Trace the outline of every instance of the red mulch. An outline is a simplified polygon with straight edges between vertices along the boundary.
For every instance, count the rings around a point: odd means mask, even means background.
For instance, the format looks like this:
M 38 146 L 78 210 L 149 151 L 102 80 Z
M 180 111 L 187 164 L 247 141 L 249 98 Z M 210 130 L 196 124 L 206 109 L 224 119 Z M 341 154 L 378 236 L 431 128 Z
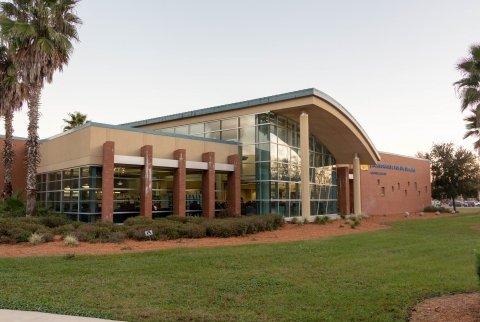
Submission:
M 80 243 L 80 245 L 73 247 L 64 245 L 62 241 L 55 241 L 33 246 L 27 243 L 15 244 L 12 245 L 0 244 L 0 257 L 14 257 L 37 256 L 59 255 L 72 254 L 103 254 L 137 252 L 166 249 L 177 248 L 211 247 L 237 245 L 265 243 L 271 243 L 318 239 L 335 236 L 372 231 L 388 228 L 390 222 L 405 220 L 416 220 L 437 217 L 434 213 L 426 213 L 421 216 L 418 214 L 411 214 L 407 219 L 403 214 L 383 216 L 372 216 L 363 220 L 359 226 L 354 229 L 344 223 L 344 220 L 338 220 L 324 225 L 314 224 L 301 225 L 291 224 L 287 224 L 279 230 L 263 232 L 242 237 L 218 238 L 185 239 L 161 241 L 136 241 L 130 240 L 120 243 L 99 243 L 95 244 L 87 243 Z M 450 216 L 443 214 L 438 216 Z
M 410 321 L 417 322 L 448 322 L 452 321 L 465 322 L 469 322 L 480 321 L 480 293 L 470 293 L 468 294 L 461 294 L 449 295 L 428 299 L 416 306 L 412 311 L 411 317 Z

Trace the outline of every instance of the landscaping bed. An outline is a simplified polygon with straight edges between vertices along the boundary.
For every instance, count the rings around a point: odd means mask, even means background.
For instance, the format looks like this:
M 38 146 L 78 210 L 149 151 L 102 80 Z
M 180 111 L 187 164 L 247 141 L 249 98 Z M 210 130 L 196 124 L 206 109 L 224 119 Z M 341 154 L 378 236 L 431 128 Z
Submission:
M 400 214 L 385 216 L 371 216 L 362 220 L 360 225 L 353 228 L 346 219 L 342 219 L 323 223 L 319 222 L 308 224 L 285 224 L 277 230 L 259 232 L 255 234 L 238 236 L 226 238 L 211 237 L 199 238 L 182 238 L 166 240 L 144 240 L 140 241 L 129 239 L 119 242 L 107 242 L 97 243 L 81 242 L 75 247 L 69 247 L 60 236 L 56 236 L 54 241 L 33 246 L 31 243 L 0 244 L 0 257 L 15 257 L 78 254 L 104 254 L 141 252 L 164 249 L 230 246 L 250 244 L 273 243 L 318 239 L 336 236 L 380 230 L 389 228 L 391 222 L 428 219 L 434 217 L 455 216 L 450 214 L 438 216 L 432 213 L 430 214 L 412 214 L 408 216 Z
M 84 223 L 68 220 L 64 215 L 48 215 L 37 217 L 22 217 L 0 218 L 0 244 L 11 244 L 29 242 L 34 245 L 53 241 L 55 239 L 62 239 L 66 244 L 75 245 L 79 242 L 102 243 L 118 243 L 127 239 L 143 241 L 170 240 L 184 238 L 227 237 L 240 236 L 278 229 L 283 225 L 283 217 L 276 215 L 261 215 L 214 219 L 206 219 L 202 217 L 182 217 L 170 216 L 165 218 L 152 220 L 142 217 L 134 217 L 127 219 L 123 225 L 102 222 L 90 223 Z

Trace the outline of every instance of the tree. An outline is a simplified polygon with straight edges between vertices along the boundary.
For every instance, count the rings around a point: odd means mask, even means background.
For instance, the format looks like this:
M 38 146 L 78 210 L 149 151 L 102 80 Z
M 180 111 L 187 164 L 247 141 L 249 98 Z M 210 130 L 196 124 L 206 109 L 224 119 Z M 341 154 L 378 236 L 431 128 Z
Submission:
M 457 69 L 461 72 L 463 78 L 456 82 L 454 84 L 459 92 L 462 101 L 461 106 L 461 110 L 462 112 L 469 109 L 477 116 L 477 121 L 474 125 L 478 125 L 480 121 L 480 49 L 480 45 L 473 45 L 470 49 L 469 56 L 465 58 L 457 65 Z M 470 116 L 467 120 L 467 132 L 466 136 L 473 136 L 480 139 L 479 132 L 470 132 L 469 126 L 472 125 Z M 474 147 L 478 150 L 479 146 Z M 474 127 L 478 129 L 478 126 Z
M 465 139 L 469 137 L 474 137 L 477 139 L 474 143 L 474 149 L 478 151 L 480 151 L 480 115 L 477 115 L 477 111 L 473 110 L 472 110 L 470 115 L 463 119 L 466 123 L 466 127 L 467 131 L 464 136 L 464 140 Z
M 18 74 L 18 70 L 15 65 L 12 58 L 11 51 L 4 45 L 0 44 L 0 94 L 0 116 L 4 116 L 5 126 L 5 143 L 3 153 L 4 177 L 4 185 L 3 198 L 11 197 L 13 192 L 12 178 L 14 153 L 13 144 L 13 121 L 14 111 L 20 109 L 24 100 L 28 97 L 28 88 L 25 83 L 21 81 Z
M 454 143 L 444 143 L 442 144 L 434 144 L 430 152 L 422 153 L 418 153 L 418 156 L 430 160 L 431 164 L 432 180 L 432 196 L 437 199 L 444 199 L 448 198 L 452 200 L 454 209 L 456 212 L 455 199 L 460 195 L 467 197 L 476 197 L 480 186 L 480 166 L 476 155 L 470 151 L 462 147 L 454 147 Z
M 63 121 L 67 124 L 63 129 L 64 132 L 70 130 L 74 128 L 82 125 L 86 123 L 87 121 L 87 115 L 81 113 L 77 111 L 77 112 L 72 113 L 68 113 L 70 119 L 63 119 Z
M 1 32 L 0 37 L 7 41 L 14 50 L 14 59 L 21 72 L 22 77 L 27 83 L 29 88 L 28 107 L 29 122 L 28 127 L 28 137 L 26 143 L 26 154 L 27 172 L 26 185 L 27 199 L 26 210 L 27 216 L 35 214 L 36 206 L 36 179 L 37 169 L 40 161 L 39 148 L 38 126 L 40 97 L 45 81 L 51 82 L 55 71 L 61 71 L 68 62 L 73 49 L 72 40 L 78 40 L 77 26 L 82 22 L 75 14 L 74 10 L 78 0 L 13 0 L 9 2 L 0 2 L 0 24 Z

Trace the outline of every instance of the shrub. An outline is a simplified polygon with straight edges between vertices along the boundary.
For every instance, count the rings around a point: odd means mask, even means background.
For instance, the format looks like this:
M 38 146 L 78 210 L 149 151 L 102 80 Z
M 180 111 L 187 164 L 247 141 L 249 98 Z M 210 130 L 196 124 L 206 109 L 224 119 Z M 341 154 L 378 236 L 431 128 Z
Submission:
M 28 242 L 29 237 L 34 233 L 43 230 L 48 230 L 45 226 L 39 225 L 35 218 L 23 218 L 6 218 L 0 219 L 0 243 L 7 243 Z
M 56 214 L 49 214 L 45 216 L 38 217 L 38 222 L 43 225 L 50 228 L 54 228 L 66 225 L 70 222 L 68 218 L 64 215 Z
M 72 224 L 67 224 L 65 225 L 59 226 L 55 228 L 53 228 L 53 232 L 56 236 L 57 235 L 65 236 L 73 234 L 74 232 L 79 226 L 76 227 Z
M 124 223 L 125 226 L 145 225 L 153 224 L 153 220 L 145 217 L 143 216 L 134 216 L 136 217 L 131 217 L 125 220 Z
M 73 235 L 69 234 L 65 236 L 63 240 L 65 245 L 68 246 L 78 246 L 79 242 L 77 238 Z
M 44 242 L 43 235 L 38 233 L 32 233 L 28 239 L 29 243 L 33 245 L 37 245 L 42 243 Z
M 201 238 L 206 237 L 206 230 L 207 232 L 205 225 L 200 225 L 192 223 L 185 223 L 184 225 L 180 226 L 178 232 L 180 237 L 185 238 Z
M 443 213 L 449 213 L 450 211 L 450 210 L 444 207 L 439 206 L 435 206 L 431 205 L 430 206 L 426 206 L 423 210 L 425 212 L 434 213 L 438 211 L 438 212 Z
M 277 229 L 284 224 L 283 216 L 272 214 L 267 215 L 259 215 L 239 217 L 218 219 L 213 219 L 205 222 L 207 236 L 218 237 L 224 237 L 241 236 L 258 232 Z
M 327 216 L 318 216 L 316 217 L 314 222 L 317 224 L 323 225 L 328 223 L 332 220 Z
M 115 225 L 111 223 L 97 222 L 98 223 L 88 224 L 82 225 L 77 228 L 73 234 L 79 241 L 86 242 L 94 243 L 99 242 L 103 243 L 108 242 L 118 242 L 125 239 L 126 234 L 118 234 L 119 230 Z
M 23 202 L 18 194 L 4 200 L 0 201 L 0 217 L 5 217 L 3 218 L 12 217 L 20 217 L 25 215 L 25 207 Z

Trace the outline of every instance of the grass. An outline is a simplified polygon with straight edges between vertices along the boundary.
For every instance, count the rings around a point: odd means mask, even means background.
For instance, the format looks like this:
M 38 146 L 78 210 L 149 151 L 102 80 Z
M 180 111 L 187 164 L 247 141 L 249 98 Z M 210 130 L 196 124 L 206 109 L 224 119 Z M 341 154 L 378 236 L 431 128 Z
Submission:
M 474 291 L 478 289 L 473 250 L 480 244 L 480 215 L 473 213 L 448 217 L 395 223 L 389 230 L 343 236 L 328 239 L 289 243 L 196 249 L 179 249 L 145 253 L 102 256 L 49 257 L 0 259 L 0 308 L 35 310 L 137 321 L 190 320 L 230 320 L 253 321 L 277 320 L 376 321 L 403 321 L 409 316 L 409 309 L 424 298 L 450 293 Z

